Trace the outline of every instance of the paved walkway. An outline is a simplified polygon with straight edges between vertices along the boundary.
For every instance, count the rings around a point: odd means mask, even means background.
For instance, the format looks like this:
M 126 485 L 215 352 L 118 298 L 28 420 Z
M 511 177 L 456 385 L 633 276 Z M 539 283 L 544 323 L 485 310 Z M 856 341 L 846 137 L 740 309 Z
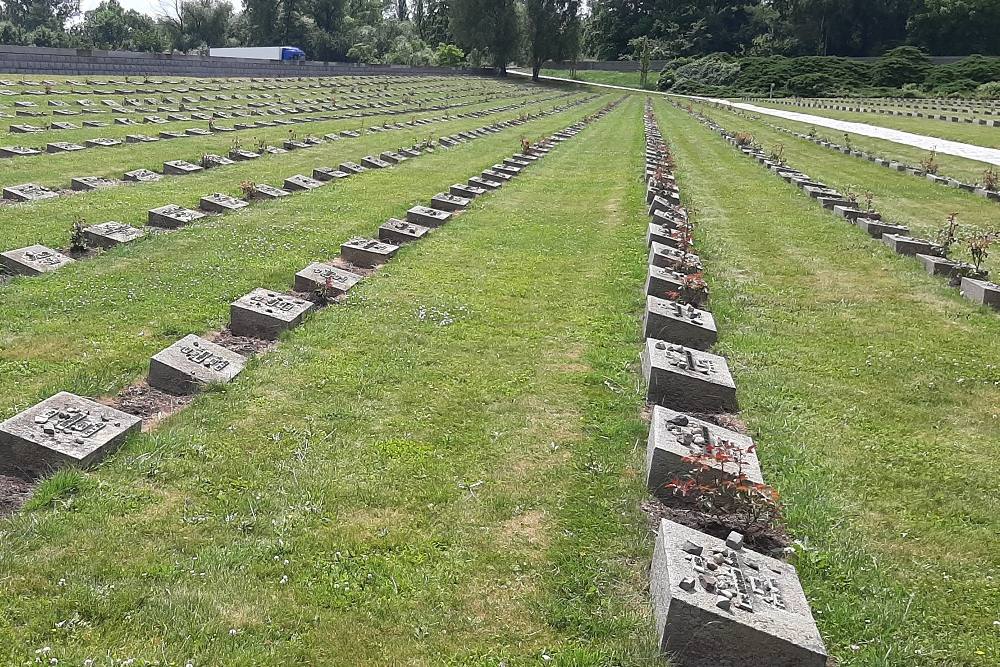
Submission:
M 724 99 L 677 95 L 654 91 L 644 91 L 636 88 L 588 82 L 558 77 L 541 76 L 541 80 L 585 85 L 609 89 L 665 96 L 689 98 L 697 100 L 717 103 L 763 115 L 768 115 L 874 138 L 914 147 L 1000 166 L 1000 150 L 902 131 L 864 123 L 843 121 L 815 115 L 757 106 L 752 104 L 733 102 Z M 509 70 L 513 74 L 520 76 L 531 76 L 521 71 Z

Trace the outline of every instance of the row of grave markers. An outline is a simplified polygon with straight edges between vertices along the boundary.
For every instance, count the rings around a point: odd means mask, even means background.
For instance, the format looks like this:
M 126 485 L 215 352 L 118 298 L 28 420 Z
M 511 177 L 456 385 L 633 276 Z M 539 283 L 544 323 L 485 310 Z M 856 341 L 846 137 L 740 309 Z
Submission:
M 771 158 L 761 148 L 750 145 L 743 145 L 735 135 L 705 116 L 692 111 L 693 115 L 704 125 L 721 136 L 735 148 L 787 182 L 796 186 L 811 198 L 843 219 L 846 223 L 856 226 L 900 255 L 915 257 L 929 274 L 946 277 L 950 285 L 959 289 L 963 297 L 975 304 L 989 306 L 1000 311 L 1000 286 L 988 280 L 988 272 L 981 269 L 978 273 L 973 265 L 948 259 L 939 245 L 932 240 L 912 237 L 908 227 L 885 221 L 876 209 L 862 210 L 856 201 L 819 181 L 810 178 L 807 174 Z
M 196 120 L 208 121 L 259 116 L 278 116 L 337 111 L 355 111 L 335 118 L 359 118 L 376 114 L 360 112 L 366 109 L 382 114 L 408 113 L 415 109 L 401 109 L 409 102 L 405 99 L 416 92 L 412 88 L 394 93 L 384 89 L 369 96 L 358 95 L 342 96 L 340 102 L 312 98 L 286 101 L 250 102 L 246 105 L 190 106 L 193 102 L 183 102 L 194 98 L 181 98 L 181 103 L 174 98 L 164 98 L 177 106 L 134 107 L 130 109 L 116 106 L 103 109 L 89 105 L 78 111 L 59 107 L 52 112 L 52 116 L 67 117 L 86 115 L 117 114 L 113 121 L 116 125 L 135 126 L 146 124 L 162 125 L 166 123 Z M 439 103 L 451 101 L 456 97 L 450 92 L 466 92 L 466 97 L 476 95 L 490 97 L 489 93 L 478 91 L 468 92 L 468 84 L 449 88 L 433 88 L 437 96 L 421 98 L 415 110 L 434 110 L 442 107 Z M 80 128 L 69 121 L 53 121 L 47 128 L 23 123 L 10 125 L 8 129 L 11 134 L 32 134 L 55 130 L 70 130 Z M 49 115 L 22 105 L 34 105 L 30 102 L 16 102 L 16 116 L 37 118 Z M 95 128 L 108 127 L 108 123 L 100 120 L 84 120 L 82 126 Z M 249 129 L 262 126 L 251 122 L 237 125 L 233 129 Z M 121 116 L 129 114 L 146 114 L 139 120 Z M 391 98 L 400 94 L 404 99 L 377 100 L 372 98 Z M 0 117 L 11 117 L 1 112 Z M 80 105 L 88 100 L 78 100 Z M 106 105 L 114 101 L 104 100 Z M 157 113 L 168 114 L 164 118 Z
M 281 147 L 268 145 L 256 151 L 234 146 L 229 152 L 228 157 L 212 154 L 203 155 L 198 165 L 184 160 L 172 160 L 164 162 L 161 173 L 146 169 L 136 169 L 124 172 L 122 181 L 94 176 L 71 177 L 70 188 L 77 192 L 89 192 L 116 186 L 123 182 L 134 183 L 158 182 L 164 175 L 185 175 L 261 157 L 266 154 L 281 154 L 293 150 L 307 148 L 346 138 L 358 138 L 365 129 L 360 128 L 325 134 L 321 137 L 291 138 L 283 142 Z M 549 97 L 459 114 L 415 119 L 369 127 L 366 131 L 371 134 L 387 131 L 416 127 L 465 118 L 479 118 L 533 105 L 554 101 L 567 97 L 569 92 Z M 60 191 L 34 183 L 2 187 L 2 198 L 17 202 L 31 202 L 42 201 L 60 196 Z M 159 139 L 140 135 L 129 135 L 139 142 L 156 141 Z M 69 145 L 64 147 L 67 151 L 82 150 L 83 146 Z M 186 132 L 201 135 L 207 131 L 194 129 Z
M 674 165 L 669 146 L 665 143 L 648 100 L 645 114 L 647 199 L 651 221 L 648 230 L 649 262 L 643 348 L 641 357 L 648 401 L 653 405 L 646 457 L 646 487 L 659 498 L 670 497 L 670 485 L 699 466 L 709 466 L 717 478 L 760 484 L 764 483 L 752 439 L 692 414 L 706 416 L 737 411 L 736 388 L 724 358 L 707 352 L 718 338 L 713 314 L 703 308 L 708 299 L 700 258 L 691 252 L 692 223 L 682 203 L 673 173 Z M 659 649 L 680 667 L 826 667 L 826 651 L 794 567 L 744 547 L 744 536 L 734 531 L 724 540 L 666 519 L 660 519 L 650 573 L 650 587 Z M 733 456 L 714 457 L 716 452 L 733 452 Z
M 888 108 L 860 105 L 856 103 L 848 104 L 781 98 L 750 98 L 750 101 L 764 102 L 786 106 L 791 106 L 860 113 L 867 113 L 944 121 L 957 123 L 974 124 L 991 127 L 1000 127 L 1000 120 L 987 119 L 968 116 L 947 115 L 938 113 L 924 113 L 920 111 L 905 111 Z M 992 111 L 966 110 L 962 109 L 961 113 L 971 113 L 992 115 Z
M 314 262 L 295 275 L 293 294 L 258 287 L 230 304 L 230 333 L 270 341 L 275 340 L 285 331 L 300 325 L 317 304 L 301 295 L 306 290 L 334 301 L 396 255 L 401 244 L 425 238 L 431 230 L 444 224 L 471 204 L 472 199 L 499 189 L 556 146 L 578 134 L 586 125 L 611 111 L 620 100 L 532 147 L 431 198 L 433 207 L 416 206 L 408 211 L 405 220 L 391 219 L 380 227 L 378 240 L 370 238 L 352 238 L 341 245 L 341 257 L 328 262 Z M 141 427 L 141 418 L 93 400 L 62 391 L 0 424 L 0 469 L 18 474 L 43 475 L 65 466 L 87 467 L 115 450 Z M 242 372 L 247 360 L 244 356 L 193 333 L 152 356 L 146 381 L 152 387 L 174 395 L 190 395 L 209 385 L 230 382 Z M 507 121 L 513 126 L 525 121 Z
M 420 155 L 422 151 L 434 149 L 433 143 L 427 142 L 397 151 L 384 151 L 379 156 L 369 155 L 361 158 L 360 162 L 346 161 L 335 167 L 320 166 L 313 168 L 312 177 L 299 174 L 286 178 L 281 188 L 263 184 L 255 184 L 250 199 L 273 200 L 288 197 L 293 193 L 314 190 L 330 182 L 348 178 L 371 169 L 387 168 Z M 185 208 L 176 204 L 169 204 L 148 210 L 147 223 L 149 227 L 163 231 L 175 230 L 212 214 L 222 214 L 237 211 L 250 206 L 249 201 L 221 193 L 214 193 L 201 197 L 198 210 Z M 0 268 L 16 276 L 36 276 L 55 271 L 77 261 L 62 252 L 39 244 L 0 253 Z M 135 241 L 147 235 L 148 230 L 115 221 L 111 221 L 83 228 L 83 235 L 89 247 L 107 249 L 121 244 Z M 439 138 L 438 145 L 448 148 L 512 127 L 586 103 L 593 98 L 581 98 L 570 104 L 514 119 L 498 122 Z M 177 169 L 176 173 L 191 173 L 202 170 L 199 166 L 180 161 L 164 163 Z M 240 159 L 256 159 L 260 154 L 244 152 Z M 344 131 L 343 136 L 360 136 L 354 131 Z M 159 174 L 150 171 L 149 180 L 159 179 Z M 231 164 L 232 160 L 221 158 L 223 164 Z
M 876 154 L 846 146 L 809 134 L 797 132 L 788 128 L 766 121 L 759 117 L 741 112 L 726 105 L 714 105 L 718 109 L 727 111 L 741 117 L 758 122 L 776 131 L 805 140 L 849 156 L 865 160 L 894 171 L 925 179 L 933 183 L 971 193 L 988 200 L 1000 203 L 1000 191 L 987 189 L 983 184 L 967 183 L 954 178 L 927 172 L 923 167 L 881 157 Z

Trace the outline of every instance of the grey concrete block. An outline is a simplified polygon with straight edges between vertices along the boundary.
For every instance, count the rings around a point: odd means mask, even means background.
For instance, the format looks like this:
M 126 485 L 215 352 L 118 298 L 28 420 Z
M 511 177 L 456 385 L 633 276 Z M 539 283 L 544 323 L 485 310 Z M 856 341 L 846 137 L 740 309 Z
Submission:
M 186 395 L 198 392 L 206 385 L 228 383 L 242 371 L 247 361 L 242 355 L 192 334 L 185 337 L 155 355 L 151 358 L 147 382 L 150 386 L 175 395 Z
M 737 412 L 736 388 L 725 359 L 719 356 L 662 340 L 646 339 L 641 357 L 643 373 L 647 386 L 647 400 L 673 409 L 704 413 Z

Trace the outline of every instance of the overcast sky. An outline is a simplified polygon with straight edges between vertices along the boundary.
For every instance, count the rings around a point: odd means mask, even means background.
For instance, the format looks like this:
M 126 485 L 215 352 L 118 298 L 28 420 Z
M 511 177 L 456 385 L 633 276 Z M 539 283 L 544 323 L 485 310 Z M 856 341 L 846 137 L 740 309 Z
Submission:
M 121 5 L 127 9 L 134 9 L 140 12 L 154 16 L 160 14 L 160 4 L 159 0 L 118 0 Z M 87 11 L 96 7 L 100 4 L 101 0 L 81 0 L 81 11 Z M 239 10 L 242 6 L 242 0 L 229 0 Z

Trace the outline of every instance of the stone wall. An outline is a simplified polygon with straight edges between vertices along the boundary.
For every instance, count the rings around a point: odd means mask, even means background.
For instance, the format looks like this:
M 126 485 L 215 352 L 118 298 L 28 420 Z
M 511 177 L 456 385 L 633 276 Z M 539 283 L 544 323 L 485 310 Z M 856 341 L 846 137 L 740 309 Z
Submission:
M 454 75 L 492 75 L 490 70 L 315 62 L 281 62 L 251 59 L 238 59 L 200 56 L 79 49 L 67 49 L 0 45 L 0 72 L 18 74 L 142 76 L 157 75 L 212 77 L 281 77 L 392 74 Z

